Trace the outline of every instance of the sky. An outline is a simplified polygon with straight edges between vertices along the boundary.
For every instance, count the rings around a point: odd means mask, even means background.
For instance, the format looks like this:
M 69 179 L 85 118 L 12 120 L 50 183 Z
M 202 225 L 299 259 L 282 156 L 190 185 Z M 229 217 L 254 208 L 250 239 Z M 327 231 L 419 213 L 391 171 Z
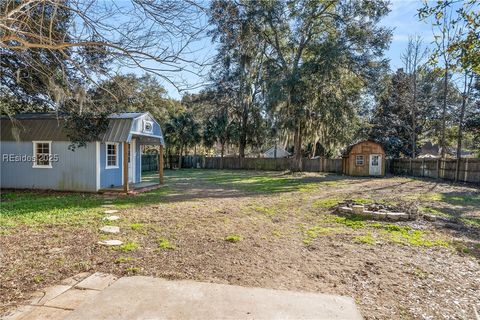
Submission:
M 407 46 L 409 36 L 420 36 L 423 40 L 424 46 L 430 46 L 433 40 L 433 33 L 430 25 L 423 21 L 419 21 L 416 10 L 422 6 L 423 1 L 419 0 L 391 0 L 391 11 L 388 16 L 383 19 L 382 24 L 383 25 L 393 29 L 393 35 L 389 50 L 386 52 L 386 56 L 391 60 L 390 66 L 392 70 L 395 70 L 402 67 L 401 55 L 405 50 Z
M 423 2 L 422 0 L 390 0 L 391 4 L 391 12 L 381 21 L 381 25 L 385 26 L 392 29 L 393 35 L 389 50 L 384 54 L 390 61 L 390 67 L 392 71 L 402 67 L 401 55 L 407 46 L 409 36 L 421 36 L 425 46 L 430 46 L 433 40 L 432 27 L 425 22 L 419 20 L 417 14 L 417 9 L 421 7 Z M 185 72 L 171 76 L 178 79 L 186 80 L 193 89 L 180 92 L 173 86 L 165 81 L 161 81 L 167 90 L 169 98 L 180 99 L 185 92 L 198 92 L 206 82 L 205 78 Z M 198 60 L 208 57 L 214 57 L 216 51 L 216 47 L 208 37 L 195 44 L 195 49 Z M 136 73 L 142 71 L 136 70 Z

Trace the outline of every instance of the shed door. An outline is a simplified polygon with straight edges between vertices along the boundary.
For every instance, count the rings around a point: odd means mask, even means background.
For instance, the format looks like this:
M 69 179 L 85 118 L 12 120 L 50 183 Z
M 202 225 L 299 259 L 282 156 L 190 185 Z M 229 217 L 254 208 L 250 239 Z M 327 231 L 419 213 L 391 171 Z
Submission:
M 369 168 L 369 175 L 381 175 L 381 166 L 382 156 L 378 154 L 372 154 L 370 155 Z

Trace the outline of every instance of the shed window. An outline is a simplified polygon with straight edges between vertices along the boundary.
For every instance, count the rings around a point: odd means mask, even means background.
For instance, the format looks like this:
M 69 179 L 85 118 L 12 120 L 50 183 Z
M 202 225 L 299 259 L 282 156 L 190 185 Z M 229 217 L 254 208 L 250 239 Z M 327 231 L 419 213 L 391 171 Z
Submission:
M 356 166 L 363 166 L 364 164 L 364 155 L 356 155 L 356 162 L 355 160 Z
M 112 168 L 118 168 L 118 144 L 116 143 L 107 143 L 106 146 L 106 167 L 107 169 Z
M 51 141 L 33 141 L 33 146 L 34 160 L 33 167 L 38 168 L 52 168 L 51 161 Z

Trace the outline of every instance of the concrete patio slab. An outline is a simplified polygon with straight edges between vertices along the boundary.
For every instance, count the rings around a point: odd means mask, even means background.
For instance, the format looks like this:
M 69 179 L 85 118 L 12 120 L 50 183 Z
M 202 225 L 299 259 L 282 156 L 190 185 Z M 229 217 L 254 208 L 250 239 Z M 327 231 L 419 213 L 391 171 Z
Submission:
M 113 283 L 113 282 L 118 278 L 110 274 L 100 273 L 101 272 L 96 272 L 76 285 L 76 288 L 83 289 L 98 290 L 102 290 L 104 289 Z
M 72 312 L 73 311 L 67 310 L 47 307 L 41 306 L 36 306 L 38 307 L 33 307 L 33 310 L 17 319 L 20 320 L 61 320 L 65 318 L 68 314 Z
M 48 287 L 43 290 L 40 290 L 32 294 L 30 301 L 29 299 L 29 304 L 34 305 L 42 305 L 48 301 L 55 298 L 70 289 L 72 287 L 69 285 L 56 285 L 54 286 Z
M 220 284 L 205 283 L 189 281 L 171 281 L 155 278 L 138 276 L 121 278 L 102 291 L 93 299 L 84 303 L 77 309 L 68 315 L 66 319 L 73 320 L 98 319 L 231 319 L 362 319 L 353 299 L 348 297 L 315 293 L 252 288 Z
M 77 308 L 81 305 L 88 302 L 91 299 L 98 295 L 100 291 L 94 290 L 84 290 L 78 289 L 72 288 L 74 289 L 69 290 L 53 299 L 45 303 L 44 306 L 59 308 L 64 309 L 73 310 Z

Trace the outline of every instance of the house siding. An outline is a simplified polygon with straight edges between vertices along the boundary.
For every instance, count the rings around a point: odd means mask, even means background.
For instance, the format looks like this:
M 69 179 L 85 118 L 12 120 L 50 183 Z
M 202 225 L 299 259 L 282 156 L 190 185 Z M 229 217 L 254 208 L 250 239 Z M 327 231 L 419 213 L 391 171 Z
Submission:
M 123 179 L 122 181 L 123 173 L 123 143 L 118 143 L 118 168 L 106 169 L 106 143 L 101 143 L 100 146 L 100 188 L 106 188 L 117 187 L 123 185 Z
M 74 151 L 68 150 L 70 142 L 64 141 L 52 141 L 51 146 L 51 153 L 58 155 L 58 162 L 51 162 L 53 168 L 32 168 L 33 162 L 12 162 L 4 161 L 4 154 L 8 154 L 33 156 L 33 141 L 2 141 L 0 145 L 1 160 L 0 181 L 1 188 L 14 188 L 23 189 L 27 188 L 72 191 L 87 191 L 92 192 L 96 191 L 96 148 L 95 143 L 87 143 L 86 147 L 78 148 Z

